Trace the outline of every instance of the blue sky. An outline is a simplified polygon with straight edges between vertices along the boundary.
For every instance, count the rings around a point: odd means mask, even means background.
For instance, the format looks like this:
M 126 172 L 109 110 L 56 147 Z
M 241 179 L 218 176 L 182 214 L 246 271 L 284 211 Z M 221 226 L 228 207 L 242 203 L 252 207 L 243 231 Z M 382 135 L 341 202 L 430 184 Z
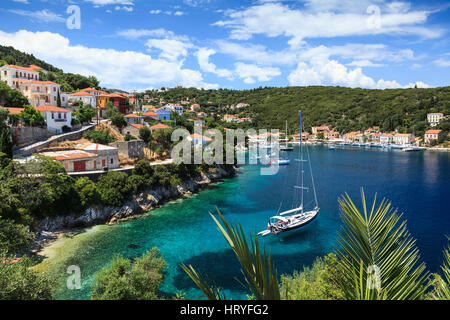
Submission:
M 333 85 L 382 89 L 408 86 L 432 87 L 449 85 L 450 63 L 450 4 L 444 1 L 330 0 L 258 0 L 250 1 L 216 0 L 3 0 L 0 12 L 0 45 L 11 45 L 20 50 L 30 53 L 68 72 L 98 76 L 102 86 L 132 90 L 181 85 L 189 87 L 249 89 L 261 86 L 320 85 Z M 67 19 L 72 15 L 66 11 L 70 5 L 80 9 L 80 28 L 68 28 Z

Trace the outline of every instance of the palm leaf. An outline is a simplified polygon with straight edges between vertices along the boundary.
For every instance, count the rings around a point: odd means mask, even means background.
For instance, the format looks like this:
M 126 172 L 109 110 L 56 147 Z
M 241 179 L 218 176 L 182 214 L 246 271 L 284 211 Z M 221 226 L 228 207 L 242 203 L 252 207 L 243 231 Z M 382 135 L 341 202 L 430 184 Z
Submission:
M 247 287 L 256 300 L 280 300 L 280 289 L 278 279 L 278 274 L 273 264 L 270 254 L 267 254 L 264 247 L 261 255 L 261 251 L 256 233 L 250 237 L 250 244 L 247 240 L 241 225 L 228 224 L 218 209 L 217 211 L 220 221 L 213 215 L 211 215 L 225 239 L 235 254 L 241 266 L 245 281 Z M 202 291 L 208 299 L 216 299 L 218 290 L 208 286 L 207 282 L 197 274 L 192 266 L 188 267 L 182 266 L 185 271 Z
M 347 194 L 339 200 L 343 229 L 339 235 L 339 248 L 337 252 L 343 274 L 341 285 L 347 299 L 393 299 L 397 300 L 410 299 L 418 299 L 424 294 L 425 288 L 424 284 L 428 275 L 425 271 L 425 265 L 419 262 L 419 253 L 414 240 L 409 233 L 406 227 L 406 222 L 401 221 L 402 216 L 397 214 L 397 211 L 391 208 L 391 203 L 383 199 L 377 207 L 376 196 L 368 212 L 364 192 L 361 189 L 362 209 L 362 214 Z M 374 288 L 373 279 L 379 280 Z M 369 274 L 369 270 L 377 271 L 373 274 Z
M 441 269 L 443 273 L 443 277 L 439 277 L 437 278 L 437 282 L 435 285 L 435 289 L 433 293 L 433 298 L 437 300 L 450 300 L 450 286 L 449 288 L 450 282 L 450 247 L 448 247 L 444 252 L 444 262 L 441 268 Z
M 187 266 L 183 264 L 182 263 L 181 267 L 188 275 L 194 282 L 200 290 L 204 293 L 205 297 L 209 300 L 225 300 L 225 295 L 221 293 L 221 292 L 220 288 L 219 288 L 214 285 L 210 285 L 203 277 L 199 275 L 191 265 Z

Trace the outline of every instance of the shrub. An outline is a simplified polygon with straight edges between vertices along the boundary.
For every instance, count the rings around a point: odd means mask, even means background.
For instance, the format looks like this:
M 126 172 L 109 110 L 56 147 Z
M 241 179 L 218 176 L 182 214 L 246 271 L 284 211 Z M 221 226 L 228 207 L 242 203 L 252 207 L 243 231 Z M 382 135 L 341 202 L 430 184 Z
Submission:
M 80 199 L 80 202 L 83 208 L 99 203 L 101 199 L 101 197 L 94 182 L 92 182 L 89 178 L 85 177 L 81 177 L 83 178 L 78 178 L 75 183 L 75 188 L 77 192 Z
M 101 197 L 102 203 L 106 205 L 119 207 L 127 200 L 132 193 L 134 187 L 129 183 L 127 174 L 120 172 L 108 172 L 107 174 L 102 176 L 99 180 L 97 184 L 97 189 Z
M 139 135 L 140 139 L 141 139 L 147 144 L 149 143 L 152 137 L 151 130 L 147 127 L 142 127 L 139 131 Z
M 128 133 L 124 136 L 124 140 L 127 141 L 136 140 L 136 138 L 130 134 Z
M 88 139 L 94 142 L 95 143 L 104 144 L 106 145 L 115 141 L 115 139 L 110 135 L 108 131 L 102 131 L 90 130 L 86 132 L 85 132 L 83 136 Z
M 71 128 L 65 125 L 65 126 L 62 127 L 62 129 L 63 133 L 67 133 L 71 131 Z
M 155 300 L 159 299 L 158 294 L 159 288 L 164 279 L 164 271 L 166 268 L 166 264 L 161 254 L 157 248 L 153 248 L 152 250 L 147 252 L 142 256 L 136 259 L 133 264 L 130 260 L 119 255 L 115 256 L 110 266 L 103 268 L 100 272 L 96 274 L 91 295 L 91 300 Z

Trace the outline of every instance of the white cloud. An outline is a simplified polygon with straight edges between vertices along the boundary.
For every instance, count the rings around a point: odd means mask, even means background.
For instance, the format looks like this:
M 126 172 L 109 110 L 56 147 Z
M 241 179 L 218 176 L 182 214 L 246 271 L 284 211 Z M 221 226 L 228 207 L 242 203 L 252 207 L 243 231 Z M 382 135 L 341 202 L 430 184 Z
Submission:
M 91 3 L 96 6 L 115 5 L 134 5 L 134 0 L 85 0 L 83 1 Z
M 168 37 L 175 38 L 174 32 L 161 28 L 157 29 L 151 29 L 153 30 L 145 29 L 129 29 L 118 31 L 116 34 L 119 36 L 129 39 L 136 39 L 144 37 Z
M 277 68 L 267 67 L 260 67 L 256 65 L 252 64 L 246 64 L 238 61 L 235 65 L 235 72 L 239 78 L 244 79 L 244 83 L 251 84 L 256 82 L 256 80 L 261 81 L 259 82 L 270 81 L 274 77 L 281 75 L 281 71 Z
M 231 29 L 231 39 L 248 40 L 254 35 L 260 34 L 270 37 L 286 36 L 290 38 L 289 45 L 298 46 L 304 43 L 304 39 L 311 38 L 372 35 L 381 34 L 406 34 L 430 38 L 436 38 L 443 34 L 443 30 L 425 28 L 417 26 L 426 22 L 430 12 L 424 11 L 408 11 L 392 8 L 379 16 L 379 24 L 371 24 L 373 17 L 367 13 L 367 6 L 360 7 L 349 1 L 344 1 L 343 10 L 338 10 L 337 1 L 321 1 L 317 2 L 307 1 L 310 7 L 304 10 L 295 9 L 280 3 L 269 2 L 246 8 L 240 11 L 232 10 L 227 12 L 228 20 L 217 21 L 214 25 Z M 328 4 L 329 10 L 318 10 Z M 351 10 L 352 6 L 359 10 Z
M 327 85 L 355 87 L 378 89 L 395 88 L 401 88 L 414 87 L 415 84 L 410 84 L 403 86 L 394 80 L 392 81 L 381 79 L 377 81 L 374 80 L 370 77 L 365 75 L 360 67 L 353 69 L 349 69 L 335 60 L 330 60 L 326 57 L 320 56 L 312 57 L 309 62 L 299 62 L 296 69 L 288 76 L 289 83 L 292 85 L 306 86 L 315 85 Z M 420 81 L 416 84 L 421 87 L 428 87 L 428 85 Z
M 437 65 L 441 67 L 450 67 L 450 60 L 446 59 L 440 58 L 433 61 L 436 65 Z
M 37 20 L 41 22 L 65 22 L 66 20 L 61 15 L 54 13 L 47 9 L 45 9 L 38 11 L 29 11 L 18 9 L 16 10 L 9 10 L 9 12 L 23 16 L 27 16 L 33 19 L 33 20 Z
M 232 80 L 234 79 L 233 74 L 233 72 L 226 69 L 218 69 L 215 64 L 210 62 L 209 60 L 210 56 L 215 54 L 216 52 L 215 50 L 206 48 L 201 48 L 196 52 L 198 62 L 201 70 L 207 72 L 215 74 L 219 77 L 226 78 L 228 78 L 228 80 Z
M 146 46 L 150 49 L 156 49 L 160 50 L 160 58 L 166 59 L 172 61 L 177 61 L 181 57 L 186 57 L 188 53 L 188 49 L 192 47 L 192 44 L 188 42 L 172 39 L 150 39 L 146 41 Z
M 133 7 L 129 6 L 116 6 L 115 9 L 117 11 L 121 10 L 123 11 L 132 12 L 134 10 Z
M 13 2 L 16 2 L 25 4 L 29 4 L 28 0 L 13 0 Z
M 19 50 L 30 53 L 58 67 L 63 68 L 65 72 L 77 73 L 85 75 L 95 75 L 100 81 L 103 86 L 118 88 L 129 90 L 137 87 L 162 86 L 173 86 L 180 84 L 186 87 L 211 88 L 218 86 L 214 84 L 204 83 L 202 75 L 199 71 L 183 68 L 183 62 L 160 59 L 156 59 L 147 54 L 131 51 L 120 51 L 112 49 L 89 48 L 84 46 L 71 44 L 68 38 L 56 33 L 46 32 L 34 32 L 22 30 L 14 33 L 7 33 L 0 30 L 0 43 L 7 46 L 12 46 Z

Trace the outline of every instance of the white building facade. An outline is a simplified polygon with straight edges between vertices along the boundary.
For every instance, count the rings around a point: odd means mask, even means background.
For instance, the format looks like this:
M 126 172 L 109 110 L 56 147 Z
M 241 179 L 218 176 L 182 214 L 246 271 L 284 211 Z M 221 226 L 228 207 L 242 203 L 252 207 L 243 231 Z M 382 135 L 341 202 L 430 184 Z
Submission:
M 51 105 L 43 105 L 36 108 L 37 111 L 41 112 L 46 122 L 48 130 L 55 133 L 63 133 L 63 127 L 67 126 L 67 127 L 71 128 L 72 127 L 71 123 L 72 119 L 72 111 Z

